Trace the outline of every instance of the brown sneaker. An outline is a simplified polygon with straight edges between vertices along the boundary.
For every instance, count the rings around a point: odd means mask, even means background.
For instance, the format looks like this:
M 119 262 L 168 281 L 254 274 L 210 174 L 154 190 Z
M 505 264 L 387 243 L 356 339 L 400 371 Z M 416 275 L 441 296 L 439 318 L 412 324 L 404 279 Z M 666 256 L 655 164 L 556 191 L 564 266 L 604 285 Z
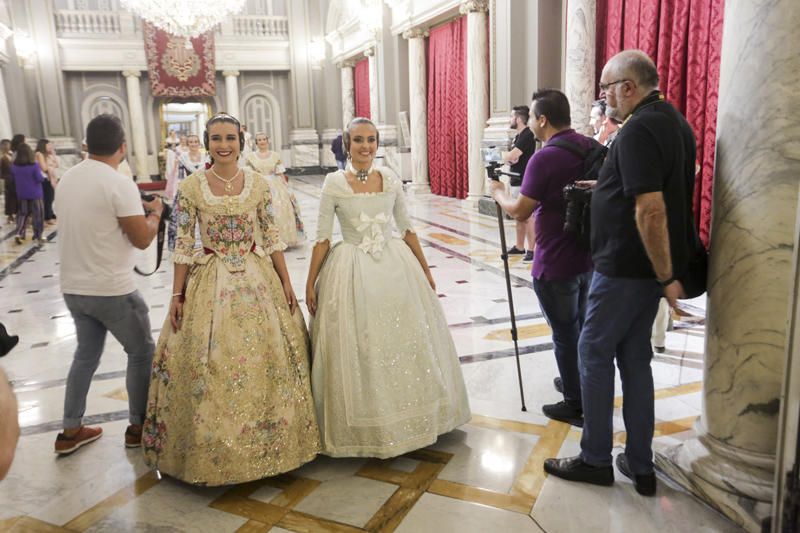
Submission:
M 142 433 L 142 425 L 130 424 L 126 430 L 125 435 L 125 448 L 136 448 L 141 447 Z
M 96 440 L 102 436 L 102 428 L 98 427 L 93 428 L 81 426 L 78 432 L 71 437 L 67 437 L 63 432 L 58 434 L 55 444 L 55 454 L 66 455 L 72 453 L 79 448 Z

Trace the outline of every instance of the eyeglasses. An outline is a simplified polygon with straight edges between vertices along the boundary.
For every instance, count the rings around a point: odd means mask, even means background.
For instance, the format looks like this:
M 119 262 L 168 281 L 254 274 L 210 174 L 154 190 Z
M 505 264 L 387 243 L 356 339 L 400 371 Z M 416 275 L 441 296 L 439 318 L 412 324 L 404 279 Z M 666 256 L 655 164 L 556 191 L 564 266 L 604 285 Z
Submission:
M 627 79 L 622 79 L 614 81 L 605 84 L 603 83 L 599 83 L 599 88 L 601 92 L 607 92 L 610 87 L 617 84 L 629 81 L 631 81 Z

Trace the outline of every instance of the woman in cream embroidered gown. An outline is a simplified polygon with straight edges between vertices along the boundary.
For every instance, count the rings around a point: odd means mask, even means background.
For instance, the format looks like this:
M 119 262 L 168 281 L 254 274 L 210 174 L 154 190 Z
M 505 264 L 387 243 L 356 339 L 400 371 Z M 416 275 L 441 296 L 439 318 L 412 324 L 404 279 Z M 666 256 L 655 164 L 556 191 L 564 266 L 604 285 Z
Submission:
M 187 140 L 188 150 L 174 153 L 174 157 L 168 164 L 173 165 L 168 169 L 167 176 L 167 183 L 165 191 L 166 198 L 174 205 L 178 185 L 188 176 L 205 167 L 205 156 L 201 150 L 199 137 L 195 135 L 188 135 Z M 173 251 L 175 247 L 175 243 L 177 234 L 177 212 L 173 210 L 170 217 L 167 234 L 167 242 L 168 250 Z
M 216 115 L 207 125 L 214 164 L 209 170 L 194 173 L 179 185 L 177 200 L 178 237 L 173 258 L 175 265 L 174 296 L 156 348 L 142 439 L 146 463 L 170 476 L 192 483 L 213 486 L 246 482 L 292 470 L 314 458 L 319 450 L 319 436 L 310 389 L 308 335 L 289 280 L 280 242 L 274 223 L 268 182 L 254 172 L 237 168 L 238 122 L 228 115 Z M 200 227 L 203 249 L 194 250 L 196 223 Z
M 377 145 L 377 133 L 372 122 L 359 117 L 352 122 L 344 141 L 353 166 L 327 175 L 323 185 L 317 235 L 306 290 L 307 304 L 312 315 L 312 387 L 325 455 L 389 458 L 434 443 L 439 436 L 470 420 L 467 395 L 456 351 L 425 259 L 406 212 L 401 183 L 387 167 L 369 172 L 365 183 L 358 180 L 353 169 L 370 169 Z M 338 219 L 344 240 L 330 247 L 334 214 Z M 393 237 L 390 222 L 393 216 L 403 240 Z
M 269 140 L 267 135 L 259 132 L 256 136 L 257 151 L 249 153 L 246 159 L 247 165 L 268 180 L 272 193 L 276 221 L 281 240 L 290 247 L 302 243 L 305 239 L 304 227 L 301 219 L 300 210 L 295 197 L 290 191 L 287 185 L 287 180 L 285 176 L 285 169 L 282 165 L 279 154 L 269 150 Z

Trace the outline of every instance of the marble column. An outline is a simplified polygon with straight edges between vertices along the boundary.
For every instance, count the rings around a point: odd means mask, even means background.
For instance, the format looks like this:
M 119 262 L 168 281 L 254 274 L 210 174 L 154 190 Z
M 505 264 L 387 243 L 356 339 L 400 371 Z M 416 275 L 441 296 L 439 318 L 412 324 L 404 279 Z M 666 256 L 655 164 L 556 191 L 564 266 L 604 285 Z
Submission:
M 238 81 L 239 71 L 235 70 L 226 70 L 222 72 L 225 82 L 226 108 L 227 113 L 235 117 L 241 121 L 242 120 L 239 103 L 239 94 Z
M 285 2 L 288 11 L 289 31 L 292 44 L 290 50 L 291 64 L 290 74 L 292 129 L 290 133 L 291 153 L 291 167 L 318 167 L 320 163 L 319 135 L 316 128 L 315 117 L 315 109 L 318 104 L 314 99 L 312 65 L 307 44 L 312 38 L 309 13 L 310 2 L 302 1 Z
M 514 19 L 511 12 L 511 0 L 495 0 L 490 11 L 490 30 L 492 37 L 490 44 L 489 74 L 490 92 L 490 117 L 484 130 L 483 145 L 487 147 L 500 147 L 503 151 L 509 147 L 513 136 L 508 124 L 513 105 L 528 105 L 533 87 L 527 87 L 523 77 L 525 70 L 534 67 L 537 59 L 526 55 L 524 65 L 514 63 L 512 43 L 520 49 L 520 42 L 513 28 Z M 526 99 L 512 102 L 512 84 L 525 84 Z M 535 38 L 539 29 L 534 26 L 525 33 L 526 40 Z M 495 207 L 494 201 L 488 200 L 493 211 Z M 497 31 L 497 28 L 506 29 L 509 31 Z M 520 61 L 522 53 L 516 59 Z
M 426 44 L 425 40 L 428 35 L 428 30 L 421 28 L 414 28 L 403 33 L 403 37 L 408 39 L 409 71 L 409 110 L 412 181 L 410 189 L 415 192 L 430 192 L 428 169 L 427 130 L 427 67 Z
M 4 72 L 5 62 L 0 58 L 0 138 L 11 138 L 13 134 L 8 104 L 8 100 L 5 87 L 4 78 L 3 80 Z
M 484 128 L 488 117 L 488 65 L 486 60 L 488 52 L 487 18 L 488 0 L 469 0 L 461 3 L 459 12 L 467 15 L 467 111 L 469 187 L 467 201 L 468 206 L 477 208 L 478 203 L 484 192 L 486 177 L 481 151 Z
M 800 171 L 800 109 L 795 101 L 800 80 L 800 33 L 800 4 L 795 0 L 774 0 L 768 10 L 749 2 L 725 2 L 725 23 L 721 57 L 716 160 L 705 353 L 702 415 L 695 428 L 697 436 L 678 446 L 657 450 L 657 467 L 711 506 L 717 509 L 751 532 L 761 531 L 760 520 L 769 515 L 774 487 L 774 474 L 782 376 L 786 357 L 787 323 L 792 287 L 792 260 Z M 766 127 L 753 128 L 753 116 Z M 742 131 L 747 131 L 747 142 L 742 142 Z
M 379 85 L 380 81 L 375 52 L 375 48 L 371 47 L 364 51 L 364 56 L 368 57 L 368 68 L 370 89 L 369 93 L 370 103 L 370 119 L 376 124 L 380 124 L 384 122 L 384 117 L 381 117 L 379 95 Z
M 350 60 L 340 62 L 342 100 L 343 120 L 343 127 L 347 125 L 354 117 L 355 112 L 354 91 L 354 71 L 353 73 L 354 62 Z
M 596 0 L 570 0 L 567 4 L 567 22 L 565 80 L 565 92 L 570 103 L 572 126 L 576 131 L 588 135 L 593 135 L 589 121 L 592 104 L 595 98 L 595 81 L 596 73 L 595 68 Z
M 139 70 L 132 69 L 121 72 L 126 80 L 126 84 L 129 116 L 131 124 L 130 129 L 132 136 L 133 159 L 135 163 L 134 173 L 140 181 L 149 181 L 150 177 L 148 166 L 148 160 L 147 145 L 144 126 L 145 122 L 140 89 L 140 79 L 141 73 Z M 128 144 L 129 151 L 132 144 Z

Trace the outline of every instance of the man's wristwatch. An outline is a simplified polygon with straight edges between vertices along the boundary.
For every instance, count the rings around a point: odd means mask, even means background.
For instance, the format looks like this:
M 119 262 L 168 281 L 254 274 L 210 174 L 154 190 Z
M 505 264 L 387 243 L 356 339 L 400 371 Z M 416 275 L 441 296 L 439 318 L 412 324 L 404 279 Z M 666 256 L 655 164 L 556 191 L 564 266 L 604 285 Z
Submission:
M 657 280 L 658 284 L 662 286 L 662 287 L 666 287 L 678 279 L 674 277 L 671 277 L 666 280 Z

